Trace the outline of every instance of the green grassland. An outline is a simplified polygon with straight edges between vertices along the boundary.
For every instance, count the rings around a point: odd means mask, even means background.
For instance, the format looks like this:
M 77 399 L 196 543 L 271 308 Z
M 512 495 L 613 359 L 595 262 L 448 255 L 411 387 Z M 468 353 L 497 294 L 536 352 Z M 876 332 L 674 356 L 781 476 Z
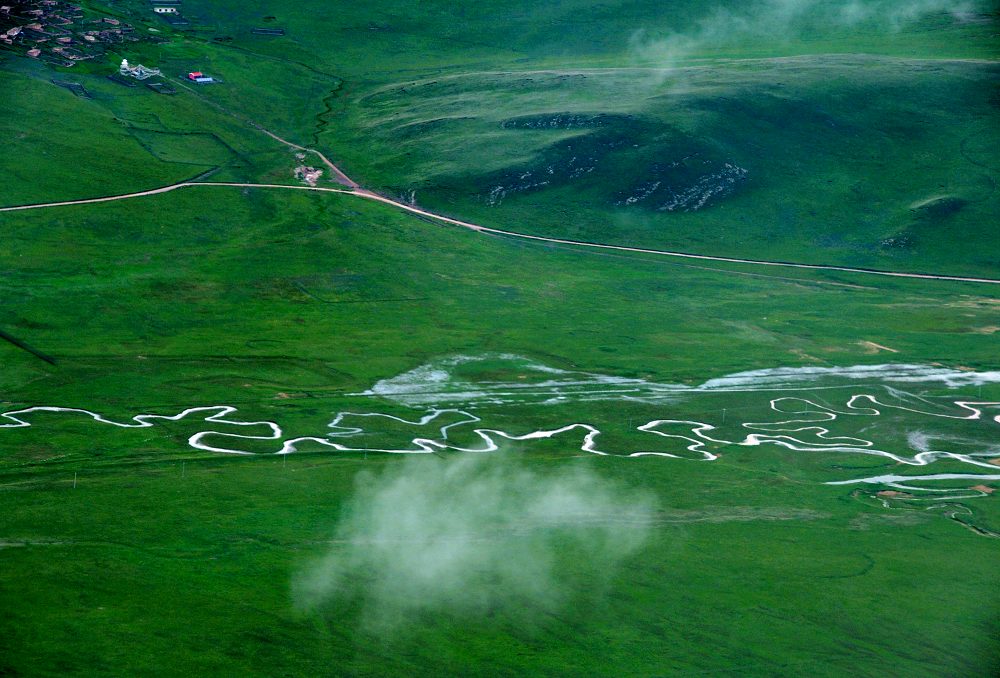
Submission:
M 486 74 L 409 82 L 362 96 L 336 124 L 366 140 L 360 155 L 378 159 L 377 164 L 347 157 L 348 164 L 376 165 L 372 174 L 394 195 L 415 191 L 418 200 L 436 208 L 545 235 L 727 255 L 919 270 L 988 271 L 997 258 L 989 216 L 998 210 L 991 174 L 980 158 L 999 143 L 996 107 L 985 95 L 996 76 L 995 67 L 885 60 L 811 57 L 772 64 L 756 63 L 683 69 L 679 74 L 661 75 L 641 70 Z M 954 208 L 933 215 L 914 206 L 947 199 Z M 987 246 L 964 254 L 946 244 L 967 239 Z
M 452 614 L 422 619 L 400 637 L 383 640 L 359 629 L 359 604 L 299 612 L 288 602 L 289 579 L 325 541 L 357 471 L 392 460 L 315 451 L 285 462 L 222 458 L 185 447 L 200 421 L 125 432 L 40 413 L 31 428 L 4 432 L 4 538 L 40 543 L 3 549 L 6 665 L 25 672 L 289 671 L 379 674 L 430 670 L 455 673 L 488 663 L 504 673 L 592 671 L 603 674 L 739 670 L 749 674 L 913 671 L 918 674 L 980 673 L 990 660 L 997 558 L 993 544 L 932 511 L 883 508 L 848 488 L 820 484 L 844 476 L 840 457 L 735 450 L 713 464 L 667 459 L 573 459 L 571 441 L 522 447 L 518 456 L 545 474 L 579 463 L 632 485 L 652 488 L 681 522 L 661 529 L 593 607 L 587 587 L 594 574 L 583 562 L 564 573 L 573 596 L 568 609 L 538 615 L 508 608 L 478 621 Z M 171 414 L 190 405 L 234 404 L 244 420 L 276 419 L 293 435 L 316 435 L 337 410 L 405 411 L 345 395 L 440 355 L 497 349 L 532 355 L 554 366 L 686 382 L 762 364 L 800 364 L 816 353 L 826 365 L 872 361 L 855 342 L 863 338 L 893 346 L 910 362 L 940 361 L 959 354 L 974 369 L 991 366 L 993 341 L 973 331 L 996 320 L 996 308 L 975 284 L 932 288 L 910 281 L 858 285 L 833 277 L 780 278 L 520 244 L 436 226 L 346 197 L 200 188 L 131 203 L 9 217 L 7 262 L 30 260 L 4 293 L 33 290 L 10 305 L 9 331 L 27 336 L 58 359 L 56 368 L 8 349 L 3 377 L 8 410 L 38 402 L 90 408 L 120 421 L 145 410 Z M 575 419 L 615 422 L 608 435 L 629 444 L 623 414 L 641 421 L 665 414 L 662 406 L 593 403 L 560 408 L 498 407 L 479 412 L 494 425 L 520 431 Z M 805 520 L 701 519 L 708 511 L 812 511 Z M 762 403 L 735 393 L 710 405 L 751 419 Z M 997 528 L 993 499 L 968 502 L 979 526 Z M 671 415 L 705 418 L 704 403 L 668 408 Z M 928 639 L 944 627 L 963 627 L 962 638 Z M 852 460 L 876 470 L 894 465 Z
M 224 79 L 225 85 L 184 90 L 172 98 L 110 84 L 89 63 L 77 78 L 99 94 L 72 150 L 60 148 L 60 157 L 85 158 L 99 136 L 131 180 L 115 179 L 124 191 L 150 184 L 141 177 L 188 178 L 176 164 L 152 162 L 121 135 L 121 122 L 151 115 L 172 131 L 217 134 L 234 152 L 217 178 L 288 180 L 287 160 L 259 148 L 275 145 L 246 127 L 252 120 L 293 141 L 319 147 L 372 188 L 489 224 L 556 236 L 728 255 L 923 271 L 949 271 L 985 275 L 998 255 L 989 219 L 998 209 L 991 149 L 998 145 L 994 19 L 986 13 L 960 20 L 937 12 L 892 28 L 873 21 L 847 25 L 799 17 L 776 39 L 752 23 L 720 39 L 705 38 L 707 9 L 693 5 L 563 6 L 546 10 L 424 7 L 417 12 L 391 3 L 366 9 L 365 15 L 333 6 L 269 5 L 266 13 L 217 4 L 189 10 L 197 29 L 161 44 L 140 44 L 124 55 L 158 64 L 170 79 L 197 67 Z M 51 151 L 31 137 L 7 159 L 21 195 L 57 193 L 56 185 L 70 184 L 82 194 L 108 174 L 95 168 L 93 183 L 49 173 L 43 184 L 20 169 L 22 159 Z M 43 131 L 62 115 L 43 99 L 29 117 Z M 126 19 L 158 26 L 141 2 L 112 8 Z M 266 39 L 249 32 L 256 25 L 281 26 L 288 35 Z M 982 243 L 964 251 L 948 245 L 957 241 Z M 738 7 L 730 7 L 734 24 L 746 20 Z M 47 94 L 77 105 L 65 90 Z M 559 41 L 545 38 L 558 25 Z
M 439 424 L 366 419 L 355 451 L 336 452 L 314 440 L 278 457 L 278 439 L 239 440 L 242 457 L 197 449 L 188 441 L 202 430 L 268 436 L 268 427 L 209 423 L 198 413 L 146 427 L 118 428 L 80 414 L 38 412 L 0 421 L 0 675 L 862 675 L 990 676 L 999 664 L 1000 501 L 959 479 L 917 485 L 933 493 L 880 498 L 881 485 L 825 484 L 880 474 L 989 473 L 950 458 L 913 468 L 884 456 L 720 443 L 710 463 L 680 438 L 660 438 L 634 428 L 656 418 L 709 423 L 729 442 L 746 434 L 743 423 L 780 421 L 768 400 L 787 395 L 842 413 L 851 394 L 866 393 L 892 404 L 876 419 L 838 417 L 830 434 L 869 438 L 894 455 L 914 456 L 925 433 L 960 450 L 996 450 L 995 406 L 974 422 L 955 418 L 954 401 L 1000 401 L 1000 384 L 829 382 L 774 391 L 717 390 L 657 399 L 592 396 L 609 382 L 595 381 L 563 401 L 458 396 L 444 406 L 475 414 L 485 427 L 520 435 L 582 421 L 600 428 L 599 444 L 613 453 L 668 452 L 680 458 L 598 456 L 581 452 L 582 431 L 503 443 L 489 459 L 559 488 L 578 470 L 650 499 L 635 526 L 628 506 L 560 528 L 482 525 L 466 537 L 512 559 L 541 534 L 553 544 L 556 598 L 509 593 L 489 564 L 469 573 L 469 595 L 492 603 L 422 607 L 418 595 L 400 624 L 371 625 L 376 572 L 364 572 L 339 596 L 308 607 L 296 603 L 295 581 L 319 559 L 355 553 L 337 526 L 362 511 L 355 497 L 412 467 L 447 478 L 466 453 L 448 449 L 409 462 L 376 449 L 412 449 L 414 436 L 440 437 Z M 736 257 L 997 277 L 997 24 L 995 14 L 834 23 L 823 9 L 791 18 L 778 41 L 733 2 L 722 15 L 745 27 L 721 37 L 712 34 L 707 4 L 678 2 L 450 3 L 219 2 L 183 5 L 192 27 L 174 32 L 137 0 L 94 7 L 165 36 L 58 73 L 4 52 L 0 206 L 112 195 L 193 179 L 293 184 L 294 153 L 253 126 L 324 152 L 363 186 L 457 217 L 517 232 Z M 934 365 L 970 374 L 996 371 L 1000 303 L 993 285 L 696 261 L 526 241 L 449 226 L 353 196 L 258 188 L 199 186 L 117 202 L 0 213 L 0 329 L 54 358 L 54 366 L 4 341 L 0 345 L 0 413 L 38 406 L 81 408 L 114 420 L 221 405 L 236 406 L 235 421 L 278 423 L 283 438 L 326 436 L 338 412 L 379 413 L 414 420 L 432 407 L 366 393 L 375 384 L 464 355 L 454 379 L 492 387 L 567 373 L 691 387 L 750 369 L 896 364 Z M 170 97 L 106 80 L 121 57 L 159 67 L 179 91 Z M 642 545 L 610 566 L 580 547 L 610 530 L 642 534 Z M 218 85 L 190 88 L 177 76 L 196 67 L 222 79 Z M 53 77 L 84 83 L 93 98 L 82 99 L 48 82 Z M 451 442 L 478 445 L 468 427 L 456 427 Z M 285 37 L 254 36 L 256 26 L 285 28 Z M 473 506 L 448 505 L 441 512 L 460 516 Z M 205 442 L 236 445 L 216 432 Z
M 74 490 L 71 479 L 4 493 L 5 529 L 31 539 L 42 522 L 57 543 L 7 548 L 3 589 L 5 666 L 28 673 L 153 674 L 210 673 L 377 675 L 422 672 L 464 674 L 484 667 L 496 674 L 680 675 L 737 671 L 746 675 L 874 675 L 902 671 L 916 675 L 985 675 L 992 642 L 996 557 L 987 541 L 937 518 L 918 514 L 908 520 L 835 496 L 818 496 L 815 487 L 747 478 L 745 470 L 576 460 L 615 480 L 654 488 L 681 520 L 658 527 L 652 543 L 594 599 L 591 567 L 580 561 L 562 572 L 574 604 L 555 613 L 511 608 L 473 619 L 453 615 L 421 616 L 406 631 L 389 638 L 357 630 L 362 610 L 345 603 L 316 615 L 289 610 L 288 577 L 329 539 L 332 523 L 359 467 L 382 467 L 392 460 L 341 460 L 303 456 L 282 464 L 274 460 L 188 463 L 183 477 L 178 464 L 85 476 Z M 792 514 L 803 505 L 814 511 L 796 519 L 698 521 L 699 512 L 724 516 L 748 507 L 769 507 Z M 552 461 L 540 459 L 530 464 L 541 473 L 551 473 Z M 951 627 L 963 633 L 934 633 Z

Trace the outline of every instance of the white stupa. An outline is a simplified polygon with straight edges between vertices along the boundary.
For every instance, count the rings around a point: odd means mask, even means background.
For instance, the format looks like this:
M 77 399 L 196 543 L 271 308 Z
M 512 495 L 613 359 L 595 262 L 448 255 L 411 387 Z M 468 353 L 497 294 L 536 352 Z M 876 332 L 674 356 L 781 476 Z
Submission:
M 125 75 L 133 77 L 139 80 L 144 80 L 151 77 L 161 75 L 161 70 L 154 68 L 149 68 L 139 64 L 133 67 L 129 65 L 127 59 L 122 59 L 119 71 L 120 75 Z

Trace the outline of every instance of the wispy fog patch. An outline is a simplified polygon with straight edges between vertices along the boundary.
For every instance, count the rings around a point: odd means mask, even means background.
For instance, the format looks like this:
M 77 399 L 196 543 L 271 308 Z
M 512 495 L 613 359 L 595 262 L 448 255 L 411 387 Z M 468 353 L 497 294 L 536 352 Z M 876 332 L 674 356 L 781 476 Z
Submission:
M 328 553 L 299 573 L 292 584 L 296 606 L 307 609 L 340 602 L 360 602 L 367 625 L 388 631 L 422 613 L 487 614 L 501 608 L 514 611 L 554 609 L 583 590 L 596 591 L 621 561 L 641 547 L 647 538 L 655 502 L 649 493 L 623 487 L 582 468 L 563 466 L 535 471 L 507 458 L 472 456 L 452 459 L 414 458 L 390 465 L 381 475 L 366 473 L 358 477 L 354 495 L 344 508 Z
M 832 29 L 867 27 L 871 30 L 889 33 L 901 30 L 913 23 L 937 14 L 947 14 L 958 20 L 965 19 L 983 9 L 984 0 L 758 0 L 755 2 L 739 3 L 732 9 L 716 5 L 686 30 L 643 28 L 634 34 L 631 41 L 632 51 L 642 63 L 670 69 L 677 67 L 681 62 L 703 51 L 710 50 L 748 39 L 763 39 L 778 44 L 797 38 L 813 38 Z
M 396 376 L 379 381 L 371 389 L 352 395 L 380 397 L 411 407 L 449 407 L 472 408 L 488 405 L 537 403 L 542 404 L 630 399 L 644 402 L 673 403 L 698 393 L 721 391 L 780 390 L 797 388 L 842 385 L 859 382 L 891 388 L 890 384 L 939 384 L 950 389 L 1000 383 L 1000 370 L 979 372 L 937 366 L 904 363 L 834 367 L 781 367 L 739 372 L 716 377 L 696 386 L 673 383 L 664 383 L 597 373 L 553 368 L 523 356 L 486 353 L 479 355 L 462 355 L 440 358 Z M 478 365 L 489 366 L 486 372 L 472 369 Z
M 920 452 L 927 452 L 931 449 L 930 444 L 930 437 L 925 433 L 921 431 L 911 431 L 907 433 L 907 441 L 910 448 Z
M 934 14 L 948 14 L 959 20 L 965 20 L 982 8 L 982 3 L 974 0 L 850 0 L 846 2 L 830 3 L 835 12 L 833 18 L 842 25 L 854 25 L 866 22 L 876 22 L 879 26 L 892 30 L 900 30 L 907 25 Z M 822 4 L 814 0 L 805 4 Z M 794 0 L 785 0 L 789 4 L 796 4 Z

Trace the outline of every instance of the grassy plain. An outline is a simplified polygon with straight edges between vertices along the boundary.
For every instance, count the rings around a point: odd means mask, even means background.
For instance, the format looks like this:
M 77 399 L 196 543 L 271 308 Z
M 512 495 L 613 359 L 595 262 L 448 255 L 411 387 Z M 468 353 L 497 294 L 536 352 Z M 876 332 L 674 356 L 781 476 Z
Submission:
M 48 83 L 51 73 L 9 56 L 0 69 L 18 105 L 3 108 L 0 125 L 14 145 L 1 158 L 3 206 L 149 189 L 209 172 L 208 180 L 292 182 L 293 155 L 246 121 L 327 153 L 361 184 L 466 218 L 513 230 L 709 253 L 996 277 L 996 17 L 958 23 L 938 13 L 890 32 L 880 25 L 793 32 L 777 44 L 751 31 L 714 44 L 698 34 L 700 8 L 694 3 L 420 4 L 269 3 L 266 9 L 226 1 L 191 10 L 192 31 L 174 34 L 133 1 L 106 8 L 127 20 L 161 29 L 170 42 L 139 47 L 138 56 L 172 75 L 197 67 L 221 76 L 225 84 L 164 96 L 110 82 L 95 64 L 70 73 L 95 94 L 86 101 Z M 645 546 L 608 573 L 581 557 L 559 571 L 563 602 L 555 607 L 509 602 L 474 616 L 451 608 L 420 612 L 389 634 L 368 628 L 362 579 L 348 596 L 306 610 L 293 604 L 292 580 L 334 543 L 364 470 L 390 474 L 402 462 L 391 455 L 333 452 L 313 444 L 286 458 L 226 456 L 192 449 L 187 439 L 207 425 L 193 418 L 124 430 L 67 414 L 33 413 L 30 427 L 0 429 L 0 675 L 236 674 L 757 675 L 989 675 L 999 663 L 996 539 L 966 528 L 1000 532 L 996 495 L 934 502 L 879 501 L 871 488 L 822 484 L 859 475 L 969 470 L 947 459 L 913 471 L 882 457 L 728 445 L 718 461 L 581 456 L 579 435 L 506 445 L 502 451 L 542 478 L 560 479 L 577 467 L 656 497 Z M 241 421 L 278 421 L 287 436 L 322 436 L 338 411 L 377 411 L 413 418 L 424 410 L 359 394 L 380 381 L 453 355 L 517 354 L 554 368 L 691 386 L 737 371 L 777 367 L 905 363 L 994 371 L 1000 308 L 994 286 L 776 269 L 597 252 L 495 237 L 448 227 L 349 196 L 228 187 L 193 187 L 130 201 L 0 214 L 3 329 L 56 358 L 54 367 L 8 344 L 0 346 L 2 411 L 40 405 L 86 408 L 122 422 L 139 413 L 174 414 L 193 406 L 234 405 Z M 732 392 L 668 403 L 603 400 L 546 405 L 479 403 L 475 411 L 488 426 L 521 433 L 578 421 L 599 423 L 610 445 L 634 450 L 636 423 L 669 416 L 730 426 L 767 417 L 767 394 Z M 688 213 L 613 204 L 658 172 L 684 191 L 730 163 L 748 170 L 738 189 Z M 489 205 L 484 198 L 497 183 L 560 163 L 560 181 Z M 914 454 L 907 437 L 928 424 L 901 411 L 878 430 L 892 452 Z M 921 384 L 919 397 L 1000 401 L 1000 385 L 956 389 Z M 699 38 L 670 72 L 652 71 L 671 32 Z M 579 146 L 600 157 L 592 170 L 574 178 L 570 160 Z M 515 531 L 475 535 L 515 550 L 525 534 Z M 256 25 L 284 27 L 286 38 L 253 36 Z M 976 441 L 987 448 L 997 440 L 985 420 Z M 503 596 L 486 571 L 477 586 Z M 946 435 L 968 435 L 960 422 L 944 424 Z M 425 455 L 445 474 L 451 459 Z M 259 441 L 252 451 L 274 452 L 274 441 Z M 839 390 L 825 403 L 844 407 Z
M 573 440 L 525 448 L 527 463 L 544 474 L 578 464 L 657 493 L 667 514 L 651 545 L 618 574 L 595 608 L 587 595 L 589 568 L 564 573 L 575 602 L 558 613 L 533 615 L 527 628 L 515 609 L 472 622 L 458 614 L 421 619 L 400 638 L 384 640 L 357 629 L 361 607 L 339 605 L 306 615 L 288 603 L 289 579 L 325 542 L 357 470 L 393 461 L 319 452 L 289 459 L 225 459 L 184 448 L 201 421 L 125 431 L 39 413 L 32 428 L 4 431 L 4 539 L 63 543 L 4 548 L 3 608 L 9 611 L 4 655 L 12 669 L 34 672 L 165 672 L 232 670 L 311 672 L 333 663 L 343 673 L 459 672 L 488 663 L 505 672 L 636 674 L 733 669 L 752 674 L 882 672 L 907 666 L 918 673 L 977 672 L 988 663 L 993 607 L 969 602 L 991 599 L 997 563 L 991 540 L 962 529 L 937 511 L 890 511 L 822 481 L 842 478 L 840 458 L 737 450 L 718 462 L 573 458 Z M 24 260 L 8 294 L 22 290 L 8 327 L 56 356 L 55 369 L 23 353 L 8 352 L 3 375 L 8 410 L 40 402 L 88 408 L 122 421 L 139 412 L 174 413 L 187 405 L 236 404 L 244 420 L 275 419 L 292 435 L 316 435 L 338 409 L 372 409 L 372 400 L 344 396 L 440 355 L 494 350 L 524 353 L 556 366 L 688 383 L 758 365 L 811 363 L 801 353 L 822 355 L 823 365 L 866 362 L 860 338 L 890 345 L 912 362 L 942 361 L 958 353 L 974 369 L 991 366 L 993 342 L 971 330 L 994 321 L 996 310 L 973 284 L 933 288 L 910 281 L 857 285 L 825 277 L 775 278 L 535 246 L 435 226 L 347 197 L 199 188 L 146 200 L 143 218 L 131 202 L 8 217 L 7 267 Z M 611 402 L 563 408 L 489 408 L 490 425 L 522 431 L 575 419 L 610 422 L 624 436 L 622 417 L 713 416 L 697 409 Z M 700 513 L 761 510 L 796 514 L 796 519 L 705 519 Z M 721 403 L 736 418 L 763 404 L 736 393 Z M 994 502 L 988 497 L 971 504 L 979 525 L 996 527 Z M 962 645 L 947 637 L 927 645 L 934 628 L 966 628 Z M 907 309 L 893 324 L 884 322 L 888 305 Z M 376 411 L 405 412 L 381 402 Z
M 998 207 L 990 170 L 982 166 L 998 143 L 996 107 L 985 95 L 996 76 L 996 66 L 861 57 L 815 57 L 682 68 L 675 72 L 566 70 L 526 74 L 483 73 L 409 82 L 361 96 L 336 126 L 359 132 L 365 143 L 359 154 L 376 162 L 347 157 L 348 164 L 375 165 L 373 175 L 390 193 L 406 197 L 413 190 L 418 200 L 436 208 L 545 235 L 726 255 L 917 270 L 991 271 L 996 255 L 989 217 Z M 962 252 L 946 245 L 965 238 L 987 246 Z M 917 206 L 942 203 L 950 206 L 933 214 Z

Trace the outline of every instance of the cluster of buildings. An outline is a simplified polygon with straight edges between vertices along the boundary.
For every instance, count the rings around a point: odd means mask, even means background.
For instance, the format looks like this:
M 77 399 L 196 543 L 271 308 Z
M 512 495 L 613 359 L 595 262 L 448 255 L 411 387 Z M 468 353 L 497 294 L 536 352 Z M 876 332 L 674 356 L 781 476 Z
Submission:
M 136 85 L 130 79 L 145 81 L 151 78 L 162 77 L 161 69 L 148 67 L 141 64 L 130 64 L 127 59 L 122 59 L 118 73 L 107 77 L 117 83 L 131 87 Z M 152 82 L 145 83 L 147 87 L 159 93 L 168 94 L 176 94 L 176 89 L 167 82 L 160 80 Z M 200 71 L 194 71 L 186 74 L 186 79 L 194 83 L 203 84 L 216 83 L 216 79 Z
M 211 77 L 200 71 L 194 71 L 187 74 L 187 79 L 193 82 L 200 84 L 207 84 L 214 83 L 215 79 Z
M 7 49 L 60 66 L 68 67 L 79 61 L 102 56 L 106 46 L 138 40 L 134 27 L 113 17 L 87 16 L 81 6 L 62 0 L 22 0 L 0 5 L 0 49 Z
M 137 32 L 133 26 L 117 18 L 98 14 L 65 0 L 0 0 L 0 17 L 0 50 L 7 50 L 57 66 L 68 67 L 82 60 L 104 57 L 107 52 L 107 46 L 142 40 L 158 40 L 154 37 Z M 129 63 L 127 59 L 122 59 L 118 71 L 107 76 L 112 80 L 127 87 L 136 87 L 138 80 L 158 93 L 172 94 L 177 91 L 164 78 L 160 69 Z M 147 0 L 154 13 L 166 19 L 180 19 L 179 8 L 182 0 Z M 197 84 L 221 82 L 199 70 L 186 73 L 186 79 Z M 53 80 L 55 84 L 66 87 L 81 97 L 87 94 L 79 84 Z M 122 52 L 120 46 L 113 51 Z
M 185 26 L 191 23 L 181 15 L 180 10 L 182 4 L 181 0 L 148 0 L 153 12 L 167 23 L 174 27 Z

